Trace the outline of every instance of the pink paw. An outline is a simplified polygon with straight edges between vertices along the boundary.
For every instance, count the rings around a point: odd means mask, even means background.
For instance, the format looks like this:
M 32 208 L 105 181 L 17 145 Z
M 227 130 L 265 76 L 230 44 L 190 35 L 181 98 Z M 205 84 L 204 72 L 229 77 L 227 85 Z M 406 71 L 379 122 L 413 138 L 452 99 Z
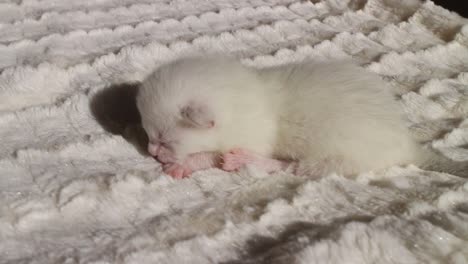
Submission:
M 222 155 L 222 169 L 226 171 L 234 171 L 239 169 L 249 163 L 255 160 L 255 155 L 251 152 L 247 150 L 240 148 L 234 148 L 227 152 Z
M 167 174 L 171 176 L 176 179 L 181 179 L 189 176 L 192 174 L 192 170 L 191 170 L 187 168 L 182 165 L 174 163 L 163 164 L 163 171 Z

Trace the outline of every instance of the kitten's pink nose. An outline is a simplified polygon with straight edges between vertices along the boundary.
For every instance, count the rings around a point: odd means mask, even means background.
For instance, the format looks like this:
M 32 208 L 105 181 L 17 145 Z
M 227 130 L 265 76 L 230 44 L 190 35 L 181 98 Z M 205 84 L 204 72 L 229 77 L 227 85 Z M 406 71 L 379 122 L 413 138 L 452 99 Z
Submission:
M 151 141 L 148 145 L 148 152 L 153 156 L 157 156 L 159 151 L 160 146 L 159 144 L 151 143 Z

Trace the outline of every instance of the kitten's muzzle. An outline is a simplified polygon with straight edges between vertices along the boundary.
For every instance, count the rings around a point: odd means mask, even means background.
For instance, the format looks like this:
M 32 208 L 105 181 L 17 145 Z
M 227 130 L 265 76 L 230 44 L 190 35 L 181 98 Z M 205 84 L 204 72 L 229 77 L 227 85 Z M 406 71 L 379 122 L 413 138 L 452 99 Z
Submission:
M 170 163 L 175 161 L 175 158 L 173 152 L 163 143 L 151 143 L 151 141 L 148 145 L 148 152 L 159 161 L 162 163 Z

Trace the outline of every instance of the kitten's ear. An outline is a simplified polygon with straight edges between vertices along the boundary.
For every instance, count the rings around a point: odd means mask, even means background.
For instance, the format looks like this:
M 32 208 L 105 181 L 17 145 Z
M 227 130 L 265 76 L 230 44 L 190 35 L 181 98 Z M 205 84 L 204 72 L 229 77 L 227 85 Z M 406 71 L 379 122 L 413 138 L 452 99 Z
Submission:
M 201 103 L 189 102 L 186 106 L 182 107 L 181 112 L 181 116 L 184 121 L 188 124 L 194 127 L 201 128 L 210 128 L 214 127 L 215 123 L 214 119 L 214 115 L 211 109 L 205 104 Z

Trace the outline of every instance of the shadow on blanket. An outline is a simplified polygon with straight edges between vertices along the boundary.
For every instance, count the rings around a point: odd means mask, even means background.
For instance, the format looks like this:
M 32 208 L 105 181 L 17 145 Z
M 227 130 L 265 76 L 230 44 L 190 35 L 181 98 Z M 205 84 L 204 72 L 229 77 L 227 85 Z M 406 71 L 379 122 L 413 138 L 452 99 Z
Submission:
M 361 216 L 358 215 L 337 219 L 329 225 L 319 225 L 308 222 L 294 222 L 284 227 L 284 229 L 276 238 L 260 236 L 255 236 L 248 240 L 245 246 L 244 252 L 240 255 L 240 260 L 235 260 L 224 262 L 222 264 L 253 264 L 266 263 L 270 264 L 275 263 L 292 263 L 299 252 L 309 246 L 324 239 L 328 239 L 335 240 L 339 238 L 342 230 L 350 223 L 370 223 L 375 217 L 364 215 Z
M 141 118 L 136 105 L 136 97 L 138 89 L 138 84 L 118 84 L 107 88 L 100 91 L 91 99 L 90 104 L 91 112 L 100 125 L 107 131 L 113 134 L 121 135 L 128 141 L 135 146 L 138 151 L 144 155 L 148 155 L 146 148 L 148 141 L 147 135 L 146 134 L 141 126 Z

